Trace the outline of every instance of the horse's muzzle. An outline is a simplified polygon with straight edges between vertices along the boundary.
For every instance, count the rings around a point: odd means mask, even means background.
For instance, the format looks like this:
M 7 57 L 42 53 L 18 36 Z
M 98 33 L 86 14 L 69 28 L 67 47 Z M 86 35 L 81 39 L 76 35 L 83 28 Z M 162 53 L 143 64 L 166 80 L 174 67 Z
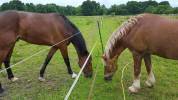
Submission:
M 112 77 L 105 77 L 103 78 L 107 81 L 111 81 L 112 79 Z
M 113 74 L 106 74 L 108 75 L 104 75 L 104 79 L 107 81 L 111 81 L 112 79 Z
M 85 77 L 90 78 L 92 77 L 92 72 L 84 74 Z

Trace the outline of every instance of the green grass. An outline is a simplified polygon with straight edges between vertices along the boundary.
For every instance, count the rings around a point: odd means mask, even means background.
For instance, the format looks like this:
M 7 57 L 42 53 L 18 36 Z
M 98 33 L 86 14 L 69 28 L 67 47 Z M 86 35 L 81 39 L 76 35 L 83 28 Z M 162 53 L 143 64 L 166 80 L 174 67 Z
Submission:
M 47 82 L 39 82 L 37 78 L 39 73 L 40 67 L 44 60 L 48 52 L 47 51 L 13 68 L 15 75 L 21 79 L 16 82 L 12 83 L 7 79 L 6 72 L 0 74 L 3 86 L 7 89 L 7 95 L 1 99 L 8 100 L 62 100 L 65 96 L 74 80 L 67 74 L 67 70 L 59 51 L 57 52 L 51 62 L 48 66 L 45 75 Z M 177 61 L 161 58 L 156 56 L 152 56 L 153 67 L 156 79 L 156 83 L 155 87 L 151 89 L 146 87 L 144 83 L 147 76 L 144 64 L 142 66 L 142 71 L 141 84 L 142 88 L 138 94 L 130 94 L 128 91 L 128 87 L 132 84 L 133 70 L 132 64 L 129 65 L 125 71 L 124 76 L 124 86 L 127 100 L 178 100 L 178 65 Z M 119 67 L 112 81 L 108 82 L 103 80 L 103 71 L 104 69 L 100 58 L 101 54 L 101 46 L 98 44 L 93 54 L 93 67 L 95 72 L 96 67 L 98 67 L 98 71 L 95 82 L 91 97 L 92 100 L 122 100 L 123 98 L 120 80 L 121 78 L 121 71 L 124 65 L 128 63 L 128 62 L 132 62 L 132 58 L 131 53 L 127 50 L 123 52 L 119 58 L 118 63 Z M 88 49 L 91 50 L 93 45 L 99 38 L 96 21 L 99 17 L 93 17 L 73 16 L 69 17 L 79 28 L 83 34 L 87 44 Z M 16 45 L 13 55 L 11 64 L 14 64 L 31 55 L 43 49 L 49 47 L 29 44 L 20 40 Z M 113 31 L 123 22 L 128 19 L 128 17 L 118 16 L 113 17 L 109 16 L 103 16 L 102 19 L 102 23 L 101 30 L 104 43 L 105 45 L 108 38 Z M 85 78 L 82 74 L 69 99 L 70 100 L 87 100 L 92 82 L 93 78 Z M 78 61 L 75 49 L 71 44 L 69 48 L 69 53 L 72 67 L 75 72 L 79 72 L 79 68 L 77 62 Z

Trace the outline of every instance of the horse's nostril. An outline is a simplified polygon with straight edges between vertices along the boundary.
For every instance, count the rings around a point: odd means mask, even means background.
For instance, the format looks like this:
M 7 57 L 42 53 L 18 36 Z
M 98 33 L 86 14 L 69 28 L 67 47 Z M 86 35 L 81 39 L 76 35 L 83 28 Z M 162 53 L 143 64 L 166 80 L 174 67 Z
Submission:
M 84 77 L 91 78 L 92 77 L 92 73 L 83 74 L 86 76 Z
M 107 81 L 111 81 L 112 79 L 112 77 L 110 76 L 106 77 L 103 78 Z
M 93 77 L 92 76 L 92 74 L 88 75 L 89 78 Z
M 104 79 L 108 81 L 112 80 L 113 73 L 108 73 L 104 75 Z
M 88 77 L 92 77 L 92 73 L 90 73 L 89 72 Z

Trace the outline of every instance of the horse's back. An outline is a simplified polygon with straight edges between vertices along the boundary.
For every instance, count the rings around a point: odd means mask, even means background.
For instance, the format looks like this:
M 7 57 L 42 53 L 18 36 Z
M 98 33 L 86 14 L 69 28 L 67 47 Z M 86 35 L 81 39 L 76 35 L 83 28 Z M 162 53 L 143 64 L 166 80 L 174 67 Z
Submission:
M 178 21 L 174 19 L 170 19 L 166 17 L 161 16 L 152 14 L 145 14 L 141 21 L 135 26 L 135 30 L 131 31 L 131 34 L 129 39 L 127 40 L 131 39 L 130 40 L 131 47 L 141 52 L 146 52 L 162 56 L 163 57 L 175 59 L 178 59 L 178 52 L 177 54 L 178 48 L 178 30 L 177 25 L 178 27 Z
M 50 45 L 60 41 L 63 40 L 64 36 L 63 32 L 64 33 L 67 33 L 67 30 L 65 26 L 65 22 L 63 18 L 58 15 L 59 14 L 53 13 L 45 14 L 39 13 L 23 12 L 19 12 L 20 18 L 20 32 L 21 39 L 22 39 L 28 42 L 36 44 Z
M 49 13 L 45 14 L 41 13 L 36 13 L 20 11 L 16 11 L 10 10 L 12 11 L 5 11 L 0 13 L 0 38 L 2 42 L 6 41 L 6 37 L 10 38 L 8 40 L 8 41 L 13 40 L 13 43 L 17 38 L 34 44 L 45 45 L 52 45 L 60 41 L 61 41 L 70 36 L 73 35 L 74 31 L 78 30 L 65 16 L 55 13 Z M 69 41 L 65 41 L 64 44 L 69 44 Z

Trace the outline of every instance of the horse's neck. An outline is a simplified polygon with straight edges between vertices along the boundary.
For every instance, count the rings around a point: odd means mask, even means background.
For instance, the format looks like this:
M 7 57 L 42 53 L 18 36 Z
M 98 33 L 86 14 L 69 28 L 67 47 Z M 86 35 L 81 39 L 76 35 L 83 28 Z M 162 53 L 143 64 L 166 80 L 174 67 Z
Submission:
M 121 44 L 115 44 L 117 45 L 113 46 L 110 52 L 107 53 L 109 53 L 108 56 L 110 59 L 114 59 L 117 60 L 118 56 L 125 50 L 125 46 L 124 48 Z
M 80 32 L 79 34 L 78 34 L 72 38 L 71 37 L 71 41 L 75 48 L 79 57 L 79 58 L 87 55 L 88 53 L 84 39 L 82 35 L 81 34 Z

